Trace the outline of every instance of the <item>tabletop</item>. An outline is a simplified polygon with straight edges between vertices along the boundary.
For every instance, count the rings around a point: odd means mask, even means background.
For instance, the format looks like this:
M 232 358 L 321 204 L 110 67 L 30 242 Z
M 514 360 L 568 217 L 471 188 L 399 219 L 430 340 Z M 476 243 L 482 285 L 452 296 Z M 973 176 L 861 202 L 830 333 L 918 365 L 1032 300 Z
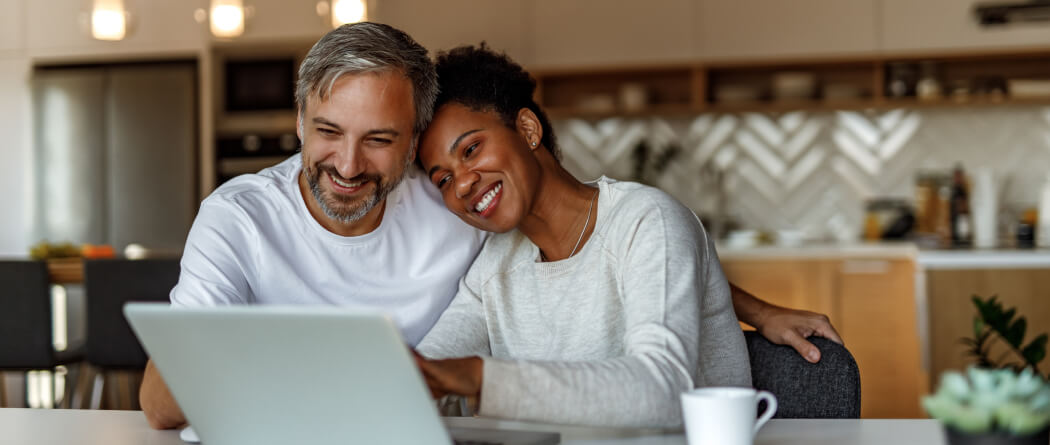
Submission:
M 150 428 L 140 411 L 58 410 L 4 408 L 0 410 L 0 442 L 23 445 L 62 445 L 75 443 L 85 445 L 183 445 L 176 430 L 157 431 Z M 761 430 L 755 440 L 755 445 L 799 445 L 844 444 L 867 445 L 939 445 L 945 443 L 939 423 L 933 420 L 893 419 L 834 420 L 797 420 L 773 419 Z M 523 430 L 557 431 L 562 434 L 562 443 L 568 445 L 595 445 L 604 444 L 627 445 L 686 445 L 686 440 L 681 431 L 593 428 L 546 425 L 478 418 L 447 418 L 446 424 L 458 427 L 500 428 Z

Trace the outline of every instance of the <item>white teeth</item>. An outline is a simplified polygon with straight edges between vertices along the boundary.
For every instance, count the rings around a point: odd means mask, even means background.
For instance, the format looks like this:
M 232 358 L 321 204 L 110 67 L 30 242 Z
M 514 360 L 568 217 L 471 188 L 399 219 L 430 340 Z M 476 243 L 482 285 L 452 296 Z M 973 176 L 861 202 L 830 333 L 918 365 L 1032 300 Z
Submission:
M 491 203 L 495 196 L 500 192 L 502 188 L 502 184 L 498 184 L 498 185 L 488 192 L 484 196 L 478 203 L 475 207 L 475 210 L 480 213 L 485 211 Z
M 362 183 L 362 181 L 352 182 L 345 182 L 336 177 L 332 175 L 329 175 L 335 183 L 343 187 L 348 188 L 354 188 L 359 187 Z

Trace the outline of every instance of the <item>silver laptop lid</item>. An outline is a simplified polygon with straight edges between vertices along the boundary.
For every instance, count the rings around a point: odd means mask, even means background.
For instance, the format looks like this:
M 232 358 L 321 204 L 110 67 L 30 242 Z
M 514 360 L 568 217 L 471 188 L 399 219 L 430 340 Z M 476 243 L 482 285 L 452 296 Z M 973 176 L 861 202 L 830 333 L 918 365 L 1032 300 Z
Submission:
M 175 308 L 162 303 L 133 303 L 125 306 L 124 313 L 191 424 L 206 445 L 324 443 L 443 444 L 450 443 L 428 391 L 398 330 L 388 318 L 377 312 L 329 307 L 234 306 L 201 308 Z

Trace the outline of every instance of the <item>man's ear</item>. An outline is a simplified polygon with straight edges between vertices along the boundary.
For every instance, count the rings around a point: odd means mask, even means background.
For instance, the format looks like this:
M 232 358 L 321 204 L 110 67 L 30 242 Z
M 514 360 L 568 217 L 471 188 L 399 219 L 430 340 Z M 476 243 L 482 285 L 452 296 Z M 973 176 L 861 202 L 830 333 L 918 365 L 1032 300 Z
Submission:
M 302 111 L 298 109 L 296 116 L 296 133 L 301 145 L 303 142 L 303 120 Z
M 533 111 L 527 108 L 522 108 L 519 112 L 515 122 L 516 129 L 523 138 L 530 149 L 534 149 L 540 147 L 543 136 L 543 129 L 538 118 Z

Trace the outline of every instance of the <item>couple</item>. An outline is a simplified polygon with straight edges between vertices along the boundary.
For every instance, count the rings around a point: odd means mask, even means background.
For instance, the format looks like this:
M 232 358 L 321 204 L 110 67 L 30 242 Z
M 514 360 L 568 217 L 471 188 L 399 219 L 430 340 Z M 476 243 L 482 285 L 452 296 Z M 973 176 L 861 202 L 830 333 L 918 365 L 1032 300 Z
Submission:
M 434 396 L 456 395 L 477 401 L 479 415 L 543 422 L 625 426 L 671 426 L 681 424 L 678 393 L 700 385 L 750 385 L 748 358 L 736 315 L 775 342 L 791 344 L 813 362 L 816 349 L 803 338 L 814 333 L 838 339 L 825 316 L 771 306 L 727 284 L 712 245 L 694 214 L 667 195 L 649 187 L 606 179 L 581 184 L 560 166 L 552 126 L 532 98 L 536 85 L 519 65 L 484 48 L 459 48 L 439 57 L 436 69 L 423 48 L 402 32 L 383 24 L 359 23 L 335 29 L 316 43 L 300 66 L 296 89 L 301 153 L 273 167 L 228 182 L 203 201 L 184 248 L 181 276 L 170 297 L 175 306 L 242 304 L 321 304 L 378 308 L 390 313 L 408 343 L 417 349 L 417 362 Z M 139 398 L 150 424 L 156 428 L 178 427 L 186 421 L 152 363 L 148 364 Z

